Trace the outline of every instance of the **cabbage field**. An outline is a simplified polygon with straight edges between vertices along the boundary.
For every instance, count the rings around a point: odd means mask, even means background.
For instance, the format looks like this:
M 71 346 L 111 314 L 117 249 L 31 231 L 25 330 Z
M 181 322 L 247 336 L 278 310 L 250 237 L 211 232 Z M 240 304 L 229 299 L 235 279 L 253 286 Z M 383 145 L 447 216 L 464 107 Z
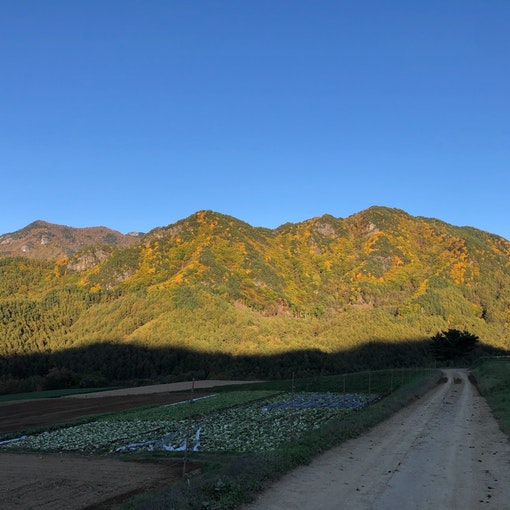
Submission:
M 356 411 L 376 400 L 378 396 L 356 393 L 325 393 L 311 392 L 285 393 L 274 391 L 253 390 L 226 392 L 174 405 L 156 407 L 120 412 L 77 424 L 71 424 L 19 437 L 0 439 L 0 450 L 15 450 L 57 452 L 78 452 L 94 454 L 123 453 L 138 451 L 168 451 L 232 452 L 267 451 L 278 448 L 281 444 L 319 427 L 324 423 L 343 414 Z

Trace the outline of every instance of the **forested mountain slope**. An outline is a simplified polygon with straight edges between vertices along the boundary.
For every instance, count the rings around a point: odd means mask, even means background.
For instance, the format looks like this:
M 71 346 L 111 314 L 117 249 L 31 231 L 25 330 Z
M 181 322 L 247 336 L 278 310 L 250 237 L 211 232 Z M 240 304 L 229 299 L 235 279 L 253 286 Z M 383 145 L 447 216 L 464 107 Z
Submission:
M 276 229 L 255 228 L 235 218 L 210 211 L 202 211 L 166 227 L 160 227 L 139 238 L 131 236 L 127 246 L 120 239 L 115 243 L 93 243 L 80 249 L 44 258 L 0 257 L 0 356 L 53 352 L 100 343 L 133 344 L 147 348 L 177 347 L 198 352 L 241 354 L 267 354 L 315 348 L 330 353 L 359 347 L 371 341 L 395 342 L 424 340 L 443 329 L 453 327 L 477 333 L 482 343 L 506 349 L 510 346 L 510 242 L 498 236 L 469 227 L 456 227 L 438 220 L 412 216 L 403 211 L 382 207 L 372 207 L 344 219 L 326 215 L 295 224 L 285 224 Z

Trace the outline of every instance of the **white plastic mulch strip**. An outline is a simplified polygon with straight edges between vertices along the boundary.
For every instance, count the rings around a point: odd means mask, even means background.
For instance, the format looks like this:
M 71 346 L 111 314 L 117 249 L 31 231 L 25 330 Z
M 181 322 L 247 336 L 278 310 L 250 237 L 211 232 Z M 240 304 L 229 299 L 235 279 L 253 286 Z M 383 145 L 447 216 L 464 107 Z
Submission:
M 18 438 L 11 439 L 7 440 L 0 441 L 0 445 L 3 445 L 15 442 L 17 442 L 25 440 L 28 437 L 25 435 Z
M 162 407 L 167 407 L 179 405 L 189 403 L 193 403 L 196 401 L 214 397 L 218 396 L 218 394 L 211 394 L 213 395 L 209 395 L 179 402 L 172 403 L 161 406 Z
M 201 428 L 199 428 L 195 435 L 195 440 L 192 448 L 187 447 L 187 443 L 186 439 L 179 447 L 173 447 L 168 443 L 173 439 L 174 435 L 170 433 L 161 439 L 145 441 L 145 442 L 134 443 L 116 448 L 114 453 L 131 452 L 141 449 L 175 451 L 185 451 L 187 448 L 197 452 L 200 445 L 200 436 Z

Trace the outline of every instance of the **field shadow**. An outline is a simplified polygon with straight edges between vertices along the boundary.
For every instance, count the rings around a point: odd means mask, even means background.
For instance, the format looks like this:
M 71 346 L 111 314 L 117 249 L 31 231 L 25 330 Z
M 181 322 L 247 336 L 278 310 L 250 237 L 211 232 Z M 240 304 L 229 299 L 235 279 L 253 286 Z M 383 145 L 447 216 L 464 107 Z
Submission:
M 395 343 L 374 340 L 359 347 L 333 353 L 325 353 L 315 349 L 292 351 L 279 354 L 254 356 L 248 355 L 237 356 L 221 353 L 210 353 L 170 347 L 152 347 L 113 342 L 105 342 L 53 352 L 21 354 L 0 358 L 0 393 L 67 388 L 87 388 L 116 385 L 176 382 L 194 379 L 223 379 L 258 380 L 300 378 L 390 368 L 433 367 L 437 364 L 432 356 L 429 340 L 413 340 Z M 456 360 L 458 365 L 467 366 L 479 357 L 508 355 L 507 351 L 479 344 L 468 358 Z

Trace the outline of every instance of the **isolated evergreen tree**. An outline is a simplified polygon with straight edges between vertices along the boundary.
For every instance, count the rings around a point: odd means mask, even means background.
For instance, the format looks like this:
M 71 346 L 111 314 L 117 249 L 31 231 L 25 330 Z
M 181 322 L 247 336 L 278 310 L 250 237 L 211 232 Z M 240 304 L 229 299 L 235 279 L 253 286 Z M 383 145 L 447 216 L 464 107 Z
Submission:
M 439 361 L 448 362 L 457 359 L 463 358 L 471 352 L 479 341 L 479 337 L 465 330 L 461 331 L 456 329 L 448 329 L 447 331 L 443 331 L 431 337 L 431 349 L 435 359 Z

